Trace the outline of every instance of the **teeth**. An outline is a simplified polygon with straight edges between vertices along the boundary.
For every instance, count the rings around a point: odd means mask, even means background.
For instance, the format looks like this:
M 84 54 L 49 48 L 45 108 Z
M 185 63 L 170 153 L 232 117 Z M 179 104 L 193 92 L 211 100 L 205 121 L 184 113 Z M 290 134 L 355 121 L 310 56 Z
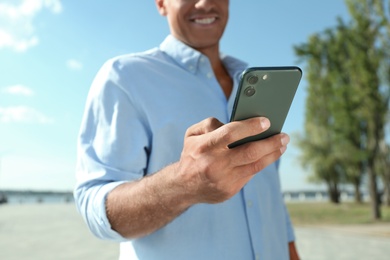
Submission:
M 216 20 L 216 18 L 205 18 L 203 19 L 195 19 L 195 23 L 202 24 L 210 24 Z

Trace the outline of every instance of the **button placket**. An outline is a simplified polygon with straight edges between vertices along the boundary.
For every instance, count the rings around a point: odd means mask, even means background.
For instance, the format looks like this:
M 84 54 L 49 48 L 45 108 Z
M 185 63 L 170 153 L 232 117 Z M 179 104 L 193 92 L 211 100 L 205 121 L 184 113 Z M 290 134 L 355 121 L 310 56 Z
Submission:
M 246 204 L 246 213 L 252 244 L 253 253 L 254 259 L 260 259 L 259 249 L 260 251 L 261 249 L 261 240 L 259 232 L 259 224 L 261 221 L 260 216 L 258 214 L 259 209 L 257 204 L 255 204 L 256 192 L 253 187 L 249 182 L 243 189 L 244 200 Z

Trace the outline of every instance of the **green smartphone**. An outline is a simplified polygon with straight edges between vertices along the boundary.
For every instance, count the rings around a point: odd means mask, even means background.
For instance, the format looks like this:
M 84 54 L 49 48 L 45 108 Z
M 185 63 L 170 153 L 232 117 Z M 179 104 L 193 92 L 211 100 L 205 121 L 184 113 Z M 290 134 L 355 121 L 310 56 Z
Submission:
M 302 76 L 302 71 L 299 67 L 293 66 L 285 66 L 283 67 L 254 67 L 246 69 L 241 75 L 239 85 L 236 96 L 230 121 L 236 121 L 243 120 L 254 117 L 266 117 L 270 120 L 271 124 L 270 128 L 264 132 L 257 135 L 248 137 L 228 145 L 229 148 L 233 148 L 239 145 L 252 141 L 260 140 L 272 136 L 281 132 L 284 123 L 298 87 Z

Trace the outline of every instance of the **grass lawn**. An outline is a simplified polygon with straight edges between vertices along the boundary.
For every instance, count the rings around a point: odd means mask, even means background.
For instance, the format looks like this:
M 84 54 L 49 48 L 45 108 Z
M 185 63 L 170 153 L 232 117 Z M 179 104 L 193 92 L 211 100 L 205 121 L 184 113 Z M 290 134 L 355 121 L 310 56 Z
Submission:
M 295 203 L 286 203 L 291 219 L 294 225 L 330 225 L 358 224 L 381 223 L 390 223 L 390 207 L 381 207 L 382 220 L 378 221 L 373 221 L 371 217 L 371 206 L 367 203 L 363 204 L 349 203 L 344 202 L 338 205 L 325 202 L 309 202 Z

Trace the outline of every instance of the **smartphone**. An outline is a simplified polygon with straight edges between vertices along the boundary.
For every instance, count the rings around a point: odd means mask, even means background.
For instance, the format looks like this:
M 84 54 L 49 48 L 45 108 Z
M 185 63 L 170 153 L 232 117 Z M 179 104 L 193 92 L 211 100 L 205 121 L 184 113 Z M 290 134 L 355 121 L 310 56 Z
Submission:
M 299 67 L 293 66 L 285 66 L 283 67 L 254 67 L 246 69 L 241 75 L 239 85 L 234 104 L 230 121 L 236 121 L 243 120 L 254 117 L 266 117 L 270 120 L 271 124 L 270 128 L 264 132 L 257 135 L 248 137 L 228 145 L 229 148 L 233 148 L 239 145 L 252 141 L 261 140 L 277 134 L 281 132 L 284 123 L 298 87 L 302 76 L 302 71 Z

